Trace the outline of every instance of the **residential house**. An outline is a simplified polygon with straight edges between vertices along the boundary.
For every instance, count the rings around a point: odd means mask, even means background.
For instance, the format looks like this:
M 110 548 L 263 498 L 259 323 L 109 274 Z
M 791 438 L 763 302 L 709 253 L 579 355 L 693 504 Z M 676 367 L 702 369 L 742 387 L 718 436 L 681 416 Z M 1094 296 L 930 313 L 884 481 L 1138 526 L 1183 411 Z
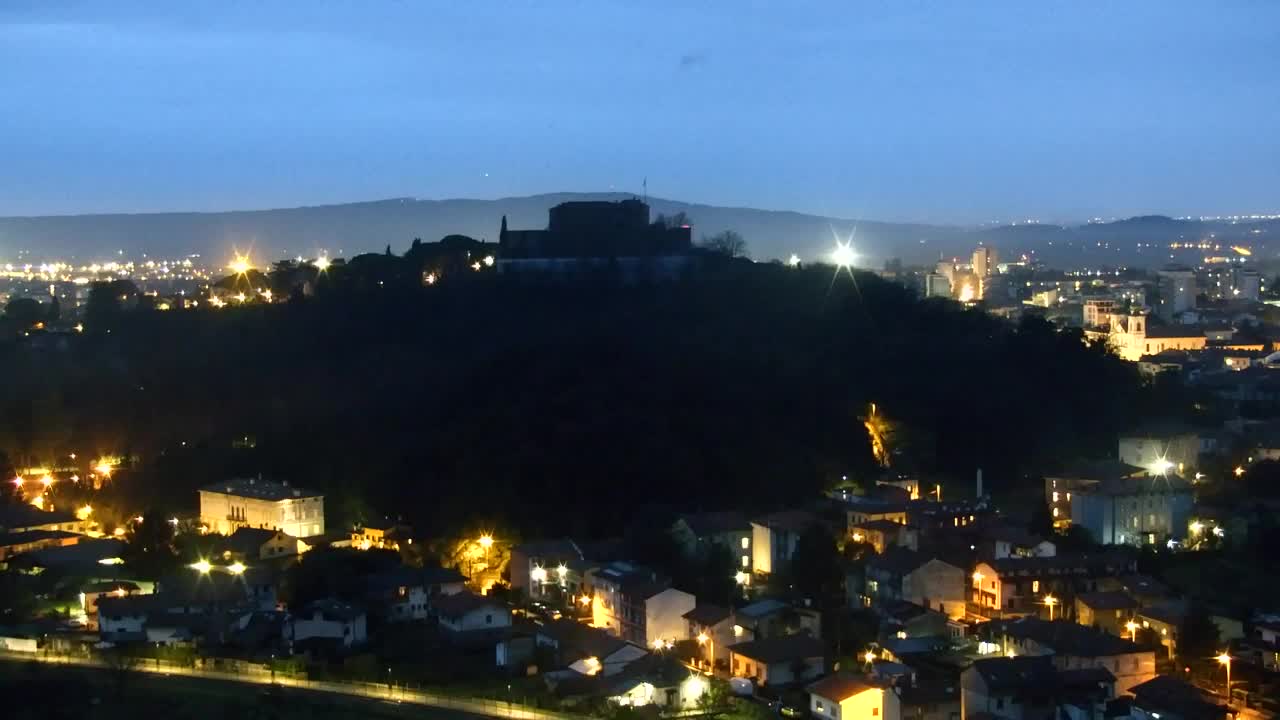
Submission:
M 1050 622 L 1032 618 L 1022 618 L 1014 621 L 994 621 L 978 628 L 975 632 L 990 645 L 1021 656 L 1051 656 L 1053 665 L 1062 671 L 1084 668 L 1104 668 L 1114 676 L 1116 692 L 1127 692 L 1130 688 L 1154 677 L 1156 673 L 1155 651 L 1099 630 L 1062 620 Z
M 732 511 L 720 512 L 709 512 L 684 515 L 677 519 L 672 530 L 673 535 L 688 557 L 703 557 L 713 548 L 720 548 L 729 552 L 734 559 L 735 568 L 750 575 L 753 571 L 752 556 L 753 525 L 740 513 Z
M 89 583 L 81 587 L 79 594 L 81 610 L 85 617 L 88 630 L 98 630 L 98 603 L 101 598 L 110 597 L 122 598 L 140 593 L 140 587 L 135 583 L 127 581 L 105 581 Z
M 1056 545 L 1052 542 L 1032 533 L 1021 527 L 1004 524 L 991 524 L 978 530 L 979 545 L 978 556 L 988 560 L 1016 558 L 1052 557 L 1056 555 Z
M 744 628 L 744 637 L 748 639 L 768 638 L 799 633 L 805 633 L 817 636 L 821 636 L 821 614 L 810 608 L 798 608 L 775 598 L 763 598 L 736 610 L 734 614 L 736 624 Z
M 1044 480 L 1045 486 L 1045 500 L 1049 507 L 1054 527 L 1059 530 L 1064 530 L 1072 524 L 1072 501 L 1076 490 L 1083 487 L 1093 487 L 1106 480 L 1139 478 L 1145 476 L 1147 472 L 1145 468 L 1115 461 L 1104 461 L 1078 463 L 1066 471 L 1046 476 Z
M 384 549 L 398 551 L 402 545 L 412 545 L 412 529 L 405 523 L 390 519 L 384 519 L 358 525 L 351 530 L 351 546 L 362 550 L 377 549 Z
M 951 637 L 953 622 L 945 614 L 908 601 L 899 601 L 881 605 L 878 609 L 882 617 L 882 630 L 887 635 L 892 635 L 899 639 L 930 637 Z
M 1196 472 L 1202 448 L 1201 439 L 1197 433 L 1178 428 L 1167 428 L 1123 434 L 1118 438 L 1118 458 L 1122 463 L 1147 469 L 1157 473 L 1170 470 L 1185 477 Z
M 941 613 L 952 618 L 964 618 L 966 610 L 965 571 L 930 554 L 922 553 L 901 547 L 892 547 L 865 562 L 866 574 L 865 591 L 871 605 L 880 606 L 896 601 L 906 601 Z
M 1148 630 L 1159 638 L 1160 643 L 1167 651 L 1171 658 L 1177 655 L 1177 636 L 1180 628 L 1185 618 L 1186 607 L 1183 603 L 1176 601 L 1142 608 L 1135 617 L 1135 621 L 1139 623 L 1144 630 Z
M 1225 720 L 1236 713 L 1219 703 L 1216 697 L 1174 676 L 1162 675 L 1133 687 L 1129 691 L 1133 696 L 1130 717 L 1134 720 Z
M 553 671 L 583 675 L 596 675 L 611 676 L 619 673 L 632 663 L 648 655 L 645 648 L 612 635 L 599 628 L 593 628 L 568 618 L 564 618 L 539 625 L 535 635 L 536 645 L 551 650 Z
M 696 599 L 692 594 L 670 587 L 669 582 L 652 571 L 629 563 L 615 562 L 601 568 L 595 568 L 587 572 L 587 583 L 590 589 L 593 626 L 604 628 L 626 640 L 648 647 L 658 640 L 682 638 L 686 630 L 685 614 L 696 607 Z
M 291 648 L 308 641 L 319 641 L 346 648 L 364 644 L 368 640 L 366 614 L 362 609 L 350 604 L 331 599 L 326 599 L 313 602 L 287 618 L 284 627 L 284 639 Z
M 442 595 L 450 595 L 462 592 L 465 585 L 465 578 L 454 568 L 431 568 L 419 569 L 402 567 L 365 576 L 365 598 L 371 613 L 388 622 L 424 620 L 430 615 L 432 599 Z
M 262 528 L 239 527 L 222 543 L 224 559 L 250 563 L 254 561 L 296 556 L 310 549 L 308 544 L 279 530 Z
M 688 623 L 686 637 L 698 643 L 697 650 L 699 663 L 709 668 L 714 661 L 716 667 L 727 667 L 728 649 L 729 645 L 751 639 L 748 629 L 737 623 L 732 609 L 706 603 L 698 605 L 683 616 Z
M 6 561 L 10 558 L 25 553 L 52 547 L 63 547 L 73 545 L 79 542 L 85 536 L 70 532 L 58 530 L 24 530 L 16 532 L 0 533 L 0 562 Z
M 877 553 L 884 553 L 887 548 L 900 547 L 916 550 L 919 546 L 919 535 L 916 529 L 907 525 L 889 520 L 881 519 L 865 521 L 849 527 L 850 537 L 854 542 L 871 544 Z
M 251 568 L 238 575 L 219 572 L 200 574 L 187 570 L 165 578 L 155 584 L 155 592 L 150 594 L 99 597 L 97 604 L 99 634 L 102 640 L 112 642 L 132 642 L 145 641 L 164 644 L 198 641 L 221 645 L 240 623 L 256 612 L 276 609 L 275 576 L 261 569 Z
M 746 641 L 729 646 L 730 672 L 732 676 L 752 679 L 759 686 L 785 686 L 819 678 L 826 670 L 825 649 L 821 640 L 804 634 L 797 634 Z
M 18 533 L 30 531 L 43 531 L 72 533 L 82 535 L 88 532 L 93 524 L 90 520 L 80 520 L 76 515 L 63 511 L 46 511 L 26 503 L 14 503 L 0 506 L 0 533 Z
M 1064 670 L 1055 667 L 1048 657 L 1025 656 L 979 659 L 961 673 L 961 716 L 963 720 L 978 720 L 982 718 L 1001 718 L 1005 720 L 1056 720 L 1061 717 L 1073 718 L 1101 718 L 1106 702 L 1115 696 L 1114 679 L 1107 671 L 1095 668 Z
M 580 569 L 584 561 L 583 552 L 574 541 L 565 538 L 524 543 L 512 547 L 508 564 L 511 587 L 525 592 L 531 599 L 542 600 L 553 598 L 563 602 L 571 602 L 582 582 Z
M 438 619 L 441 628 L 454 633 L 466 633 L 502 630 L 511 627 L 512 622 L 510 608 L 505 604 L 489 597 L 476 594 L 469 591 L 464 591 L 449 595 L 442 595 L 435 598 L 431 603 L 432 610 Z
M 887 683 L 844 672 L 837 672 L 805 687 L 810 699 L 809 711 L 815 717 L 830 720 L 901 720 L 901 709 L 898 694 Z
M 752 565 L 756 573 L 767 575 L 787 567 L 790 562 L 802 534 L 820 521 L 814 514 L 803 511 L 780 511 L 752 520 Z
M 557 674 L 548 678 L 548 683 L 558 698 L 601 698 L 613 706 L 638 708 L 651 707 L 670 712 L 696 711 L 698 701 L 707 691 L 709 683 L 702 675 L 692 672 L 672 657 L 659 655 L 645 655 L 615 673 L 573 674 Z
M 1046 491 L 1055 523 L 1062 527 L 1065 519 L 1088 530 L 1094 541 L 1103 544 L 1163 544 L 1170 540 L 1179 541 L 1185 538 L 1194 501 L 1191 484 L 1170 469 L 1158 473 L 1122 462 L 1091 463 L 1075 473 L 1046 478 Z M 1070 514 L 1064 517 L 1064 502 Z
M 1133 640 L 1136 634 L 1126 624 L 1134 622 L 1133 618 L 1139 606 L 1137 601 L 1126 593 L 1119 591 L 1100 591 L 1080 594 L 1075 597 L 1075 614 L 1077 623 L 1089 627 L 1096 627 L 1116 636 L 1129 636 Z
M 978 563 L 971 577 L 970 614 L 982 617 L 1000 617 L 1006 615 L 1035 614 L 1047 612 L 1047 598 L 1052 596 L 1057 603 L 1058 613 L 1071 610 L 1075 593 L 1098 591 L 1106 582 L 1113 582 L 1117 577 L 1132 574 L 1136 568 L 1136 555 L 1127 549 L 1117 548 L 1097 553 L 1063 554 L 1050 557 L 1010 558 Z

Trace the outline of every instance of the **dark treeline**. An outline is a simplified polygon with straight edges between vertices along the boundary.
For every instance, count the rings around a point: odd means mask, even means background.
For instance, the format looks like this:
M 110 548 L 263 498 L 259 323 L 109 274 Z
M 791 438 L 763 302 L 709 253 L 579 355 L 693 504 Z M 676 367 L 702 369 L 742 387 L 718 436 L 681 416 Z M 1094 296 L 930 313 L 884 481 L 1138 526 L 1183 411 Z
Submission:
M 1036 319 L 1016 326 L 948 302 L 916 300 L 906 289 L 866 274 L 833 276 L 829 266 L 793 270 L 774 265 L 723 261 L 681 282 L 626 287 L 606 282 L 555 288 L 521 286 L 488 271 L 423 288 L 418 271 L 400 272 L 389 257 L 369 263 L 403 282 L 354 281 L 337 267 L 311 297 L 220 310 L 107 312 L 65 351 L 41 351 L 20 343 L 0 349 L 5 387 L 0 447 L 19 463 L 71 452 L 120 452 L 137 460 L 119 480 L 130 501 L 180 510 L 195 507 L 195 488 L 234 473 L 259 474 L 327 491 L 332 524 L 378 513 L 401 514 L 428 534 L 482 521 L 526 534 L 616 534 L 639 507 L 764 509 L 806 501 L 844 475 L 861 478 L 875 469 L 860 419 L 871 402 L 900 426 L 917 469 L 969 479 L 979 466 L 997 491 L 1033 481 L 1037 473 L 1078 456 L 1113 454 L 1115 433 L 1145 413 L 1160 411 L 1160 395 L 1142 384 L 1132 366 Z

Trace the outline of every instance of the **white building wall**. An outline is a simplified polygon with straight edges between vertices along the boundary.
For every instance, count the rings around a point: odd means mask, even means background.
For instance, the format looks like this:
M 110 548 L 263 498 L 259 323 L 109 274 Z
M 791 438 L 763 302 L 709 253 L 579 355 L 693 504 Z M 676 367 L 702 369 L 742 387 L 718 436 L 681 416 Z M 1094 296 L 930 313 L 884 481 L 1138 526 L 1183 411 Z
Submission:
M 673 588 L 669 588 L 647 599 L 645 604 L 646 622 L 646 634 L 645 641 L 646 647 L 651 646 L 655 639 L 683 639 L 687 637 L 688 623 L 682 616 L 693 610 L 696 605 L 696 598 L 691 594 Z
M 440 621 L 443 626 L 454 632 L 464 632 L 511 627 L 511 617 L 509 609 L 496 607 L 486 607 L 474 610 L 459 618 L 449 618 L 441 617 Z
M 752 564 L 756 572 L 767 574 L 773 573 L 771 534 L 769 528 L 752 522 Z
M 325 534 L 323 496 L 300 497 L 277 500 L 267 500 L 205 490 L 200 490 L 200 521 L 214 532 L 228 535 L 240 527 L 276 529 L 297 538 L 302 538 Z
M 367 640 L 367 632 L 365 615 L 361 614 L 351 621 L 341 621 L 324 619 L 321 615 L 317 614 L 309 618 L 301 617 L 296 617 L 291 620 L 290 627 L 291 639 L 296 642 L 312 638 L 332 638 L 341 639 L 344 645 L 349 647 L 354 644 L 361 644 Z

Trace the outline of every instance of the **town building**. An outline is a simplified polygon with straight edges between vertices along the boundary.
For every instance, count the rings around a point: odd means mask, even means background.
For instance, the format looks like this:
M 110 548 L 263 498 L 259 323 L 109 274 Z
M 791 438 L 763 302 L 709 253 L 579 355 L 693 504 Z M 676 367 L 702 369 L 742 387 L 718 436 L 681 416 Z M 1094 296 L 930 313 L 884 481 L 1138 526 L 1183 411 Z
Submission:
M 431 603 L 432 610 L 438 619 L 441 628 L 453 633 L 467 633 L 503 630 L 511 627 L 512 622 L 510 609 L 506 604 L 485 596 L 466 591 L 438 596 Z
M 16 533 L 32 531 L 42 531 L 84 534 L 90 530 L 92 525 L 90 521 L 80 519 L 72 513 L 61 511 L 47 511 L 26 503 L 14 503 L 0 506 L 0 533 Z
M 511 548 L 508 566 L 511 587 L 525 592 L 531 599 L 542 600 L 554 598 L 564 602 L 572 602 L 582 580 L 584 554 L 577 544 L 569 538 L 535 541 L 518 544 Z
M 631 664 L 649 654 L 645 648 L 612 635 L 601 629 L 588 626 L 567 617 L 545 623 L 537 627 L 535 641 L 538 646 L 550 650 L 552 657 L 552 667 L 581 675 L 593 675 L 612 676 L 620 673 Z
M 368 641 L 366 613 L 362 610 L 350 604 L 330 599 L 325 599 L 311 603 L 289 617 L 284 626 L 284 639 L 292 649 L 304 644 L 326 644 L 344 648 L 362 645 Z
M 892 686 L 883 682 L 845 672 L 837 672 L 805 687 L 810 699 L 809 711 L 814 717 L 830 720 L 867 720 L 871 718 L 886 720 L 899 720 L 901 713 L 899 698 Z
M 1110 318 L 1118 306 L 1113 298 L 1108 297 L 1104 298 L 1088 298 L 1082 302 L 1082 321 L 1085 328 L 1109 329 Z
M 1078 624 L 1088 627 L 1095 627 L 1117 636 L 1127 636 L 1133 640 L 1135 633 L 1128 628 L 1128 624 L 1134 622 L 1134 616 L 1139 607 L 1137 600 L 1122 591 L 1100 591 L 1089 593 L 1082 593 L 1075 597 L 1075 617 Z
M 1122 434 L 1118 440 L 1118 458 L 1120 462 L 1156 473 L 1171 471 L 1186 477 L 1197 470 L 1203 448 L 1201 439 L 1198 433 L 1177 429 L 1161 431 L 1144 431 Z
M 617 636 L 645 647 L 650 647 L 656 641 L 683 637 L 687 627 L 683 615 L 696 607 L 696 598 L 691 594 L 671 587 L 669 582 L 652 571 L 629 563 L 616 562 L 587 572 L 586 581 L 590 591 L 593 626 L 603 628 Z
M 1137 314 L 1117 314 L 1111 314 L 1108 326 L 1109 332 L 1106 336 L 1109 343 L 1119 357 L 1135 363 L 1145 356 L 1157 355 L 1170 350 L 1202 350 L 1207 346 L 1209 338 L 1203 326 L 1178 324 L 1158 325 L 1149 325 L 1147 315 Z
M 819 521 L 814 514 L 804 511 L 781 511 L 764 516 L 751 521 L 752 531 L 753 566 L 756 573 L 769 574 L 786 568 L 789 564 L 802 534 Z
M 871 544 L 877 553 L 883 553 L 890 548 L 900 547 L 914 550 L 918 548 L 919 542 L 919 535 L 916 529 L 907 525 L 889 520 L 871 520 L 850 526 L 850 539 L 855 542 Z
M 1155 652 L 1151 649 L 1100 630 L 1086 627 L 1066 620 L 1048 621 L 1028 617 L 1010 621 L 996 621 L 977 628 L 974 632 L 992 647 L 1007 654 L 1011 652 L 1018 656 L 1049 656 L 1054 666 L 1060 670 L 1095 668 L 1106 670 L 1114 677 L 1116 691 L 1121 693 L 1156 676 Z
M 276 482 L 252 478 L 238 478 L 205 486 L 200 491 L 200 521 L 209 531 L 227 535 L 242 527 L 278 530 L 296 538 L 314 537 L 325 534 L 324 496 L 320 493 Z
M 1042 720 L 1046 718 L 1101 718 L 1107 701 L 1115 697 L 1114 679 L 1107 671 L 1095 668 L 1064 670 L 1055 667 L 1047 657 L 1022 657 L 982 658 L 961 673 L 961 719 L 966 720 L 982 720 L 988 718 L 1000 718 L 1004 720 Z
M 741 513 L 730 511 L 701 513 L 684 515 L 677 519 L 671 531 L 687 557 L 704 557 L 714 549 L 727 550 L 734 559 L 734 564 L 738 571 L 749 574 L 753 573 L 752 554 L 752 524 Z
M 1195 273 L 1190 268 L 1171 266 L 1157 271 L 1157 288 L 1159 299 L 1156 306 L 1157 312 L 1163 318 L 1171 320 L 1184 312 L 1195 308 L 1197 290 Z
M 737 622 L 732 609 L 710 604 L 700 604 L 683 615 L 688 624 L 685 638 L 694 639 L 697 644 L 698 659 L 702 667 L 727 667 L 728 662 L 727 648 L 732 644 L 752 639 L 750 631 Z
M 868 560 L 865 565 L 866 579 L 865 585 L 868 601 L 873 606 L 885 606 L 897 601 L 907 601 L 928 609 L 937 611 L 953 619 L 961 619 L 966 615 L 965 570 L 929 554 L 914 551 L 906 548 L 896 547 Z
M 1126 544 L 1147 545 L 1183 540 L 1187 535 L 1189 520 L 1194 504 L 1192 485 L 1179 476 L 1171 473 L 1166 475 L 1150 475 L 1138 477 L 1113 477 L 1077 487 L 1071 501 L 1071 523 L 1086 529 L 1094 541 L 1106 545 Z
M 644 201 L 632 198 L 618 202 L 598 201 L 577 201 L 561 203 L 550 209 L 548 227 L 538 230 L 509 230 L 504 215 L 499 233 L 498 271 L 503 274 L 563 278 L 588 273 L 619 272 L 623 279 L 638 280 L 647 275 L 655 279 L 677 276 L 690 265 L 692 254 L 692 229 L 686 225 L 674 227 L 649 221 L 650 208 Z
M 1073 606 L 1074 597 L 1077 593 L 1099 591 L 1102 585 L 1119 577 L 1133 573 L 1136 568 L 1136 555 L 1130 551 L 1115 549 L 1093 554 L 1059 554 L 1051 557 L 1011 558 L 978 563 L 971 577 L 969 615 L 988 618 L 1047 613 L 1046 598 L 1052 596 L 1058 604 L 1055 616 Z
M 823 642 L 804 633 L 752 640 L 729 646 L 730 670 L 732 677 L 750 678 L 759 686 L 787 686 L 819 678 L 825 671 L 826 660 Z
M 1133 720 L 1224 720 L 1236 714 L 1229 708 L 1219 703 L 1217 697 L 1174 676 L 1162 675 L 1128 689 L 1133 696 L 1130 715 Z
M 311 548 L 308 544 L 279 530 L 248 527 L 238 527 L 222 544 L 224 560 L 234 560 L 247 563 L 257 560 L 263 560 L 300 555 Z

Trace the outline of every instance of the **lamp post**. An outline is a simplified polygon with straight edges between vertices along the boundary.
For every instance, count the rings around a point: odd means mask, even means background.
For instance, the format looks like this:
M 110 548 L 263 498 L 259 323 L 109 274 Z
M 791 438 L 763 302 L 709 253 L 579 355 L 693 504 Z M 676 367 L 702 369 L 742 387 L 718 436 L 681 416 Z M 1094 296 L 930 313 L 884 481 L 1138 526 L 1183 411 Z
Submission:
M 1130 636 L 1130 640 L 1136 642 L 1136 632 L 1139 626 L 1139 625 L 1132 619 L 1125 623 L 1124 627 L 1129 630 Z
M 715 659 L 714 652 L 714 639 L 709 636 L 706 632 L 700 632 L 697 638 L 698 645 L 708 645 L 709 655 L 710 672 L 714 677 L 714 663 Z
M 1225 667 L 1226 673 L 1226 701 L 1229 708 L 1230 706 L 1232 697 L 1231 688 L 1231 666 L 1232 658 L 1225 650 L 1215 658 L 1219 663 Z
M 1049 609 L 1049 620 L 1053 622 L 1054 616 L 1054 606 L 1058 603 L 1058 599 L 1051 595 L 1046 595 L 1043 602 Z

